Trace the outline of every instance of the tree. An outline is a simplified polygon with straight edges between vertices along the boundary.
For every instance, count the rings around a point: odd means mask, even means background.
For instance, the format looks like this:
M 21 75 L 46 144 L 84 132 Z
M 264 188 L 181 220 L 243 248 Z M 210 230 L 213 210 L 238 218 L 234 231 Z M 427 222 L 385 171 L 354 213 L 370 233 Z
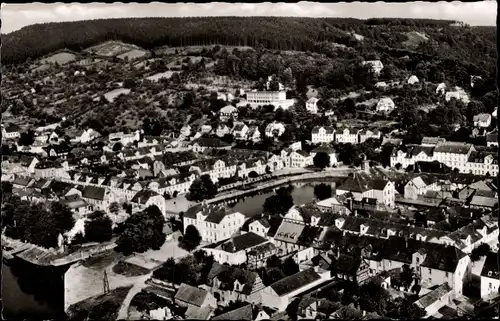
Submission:
M 264 212 L 272 214 L 282 214 L 287 212 L 293 205 L 293 198 L 291 195 L 291 190 L 284 187 L 280 187 L 277 191 L 276 195 L 271 196 L 266 199 L 263 206 Z
M 199 202 L 205 199 L 209 199 L 215 197 L 217 194 L 217 187 L 212 181 L 209 175 L 207 174 L 195 180 L 191 185 L 189 189 L 189 200 L 195 201 Z
M 128 89 L 132 89 L 136 87 L 136 85 L 137 85 L 135 80 L 131 78 L 126 79 L 123 83 L 123 87 Z
M 29 130 L 26 132 L 21 133 L 21 134 L 18 141 L 18 145 L 23 146 L 29 146 L 33 144 L 35 140 L 34 133 L 33 131 Z
M 129 255 L 135 252 L 138 253 L 142 253 L 150 249 L 157 250 L 162 246 L 166 239 L 166 235 L 163 231 L 165 220 L 163 215 L 157 206 L 150 206 L 143 211 L 130 216 L 124 223 L 123 231 L 117 241 L 117 246 L 115 249 L 119 252 Z
M 277 267 L 280 268 L 282 263 L 280 259 L 275 255 L 273 255 L 267 259 L 266 263 L 266 267 L 269 268 Z
M 332 197 L 332 187 L 329 185 L 322 183 L 320 184 L 315 186 L 314 189 L 314 195 L 320 200 L 324 200 L 329 198 Z
M 186 228 L 186 231 L 184 235 L 180 244 L 182 248 L 186 249 L 187 251 L 191 251 L 197 247 L 200 243 L 202 239 L 199 232 L 196 228 L 196 227 L 192 225 L 188 225 Z
M 111 240 L 113 232 L 112 227 L 112 221 L 104 212 L 100 211 L 96 211 L 89 216 L 89 220 L 85 222 L 85 239 L 90 242 L 105 242 Z
M 114 144 L 112 149 L 115 153 L 116 152 L 120 151 L 123 147 L 123 146 L 121 142 L 118 142 Z
M 282 267 L 282 271 L 288 276 L 298 273 L 300 270 L 299 266 L 291 256 L 284 260 Z
M 319 152 L 314 156 L 313 160 L 314 164 L 315 167 L 323 169 L 330 166 L 330 157 L 327 153 L 323 152 Z
M 249 178 L 254 178 L 258 177 L 258 173 L 255 171 L 251 171 L 248 175 Z
M 110 212 L 116 215 L 120 210 L 120 205 L 116 202 L 114 202 L 110 204 L 109 209 Z

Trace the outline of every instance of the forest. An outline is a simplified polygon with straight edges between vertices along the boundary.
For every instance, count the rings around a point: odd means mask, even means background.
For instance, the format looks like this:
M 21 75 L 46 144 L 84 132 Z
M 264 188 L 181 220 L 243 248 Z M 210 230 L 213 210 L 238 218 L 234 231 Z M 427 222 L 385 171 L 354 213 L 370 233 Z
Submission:
M 117 40 L 137 45 L 149 49 L 165 46 L 219 45 L 261 47 L 274 50 L 318 51 L 317 44 L 323 42 L 337 43 L 364 52 L 387 50 L 398 50 L 398 56 L 416 53 L 403 45 L 406 38 L 404 33 L 412 31 L 424 32 L 432 40 L 421 45 L 415 52 L 422 54 L 457 60 L 465 64 L 473 64 L 482 69 L 494 66 L 496 59 L 496 31 L 494 27 L 455 27 L 455 21 L 422 19 L 370 19 L 366 20 L 334 18 L 251 17 L 200 17 L 198 18 L 131 18 L 36 24 L 2 36 L 3 43 L 1 57 L 4 64 L 21 63 L 29 59 L 35 59 L 61 49 L 78 51 L 109 40 Z M 366 37 L 363 42 L 356 40 L 354 34 Z

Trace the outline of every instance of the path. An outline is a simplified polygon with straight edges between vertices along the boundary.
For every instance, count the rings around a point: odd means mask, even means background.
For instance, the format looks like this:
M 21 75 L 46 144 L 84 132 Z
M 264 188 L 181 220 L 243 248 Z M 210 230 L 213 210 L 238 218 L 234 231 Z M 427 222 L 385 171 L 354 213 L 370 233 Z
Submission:
M 127 320 L 128 318 L 128 312 L 130 304 L 135 295 L 142 291 L 145 287 L 147 287 L 146 281 L 152 276 L 152 272 L 140 277 L 134 284 L 125 298 L 119 310 L 117 320 Z

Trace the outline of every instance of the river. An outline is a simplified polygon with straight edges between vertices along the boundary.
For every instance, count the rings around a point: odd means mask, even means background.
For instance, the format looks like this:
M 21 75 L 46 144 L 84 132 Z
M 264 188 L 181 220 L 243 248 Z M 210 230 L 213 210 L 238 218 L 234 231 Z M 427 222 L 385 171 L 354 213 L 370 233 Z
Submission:
M 8 265 L 4 263 L 2 266 L 2 294 L 4 306 L 4 315 L 7 317 L 24 318 L 33 317 L 39 318 L 43 315 L 50 319 L 56 316 L 63 311 L 62 305 L 64 289 L 62 274 L 64 269 L 57 269 L 33 267 L 28 267 L 21 263 L 12 261 Z M 274 191 L 270 190 L 260 194 L 244 198 L 232 206 L 234 210 L 238 211 L 248 216 L 254 216 L 262 213 L 263 205 L 266 198 L 274 194 Z M 307 203 L 314 198 L 314 187 L 317 183 L 294 183 L 292 193 L 293 200 L 295 205 Z M 333 186 L 333 182 L 324 182 Z M 51 302 L 46 302 L 50 299 Z

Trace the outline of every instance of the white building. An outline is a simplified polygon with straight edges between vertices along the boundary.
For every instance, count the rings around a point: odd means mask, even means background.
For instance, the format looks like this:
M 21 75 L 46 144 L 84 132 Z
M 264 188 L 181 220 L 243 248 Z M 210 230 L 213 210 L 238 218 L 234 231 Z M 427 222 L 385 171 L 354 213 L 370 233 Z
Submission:
M 392 99 L 387 97 L 384 97 L 379 100 L 376 106 L 376 111 L 379 112 L 390 112 L 395 109 L 395 105 Z
M 145 189 L 144 190 L 137 192 L 131 200 L 132 207 L 137 209 L 137 211 L 141 211 L 151 206 L 156 206 L 160 210 L 164 217 L 167 217 L 167 206 L 165 198 L 161 195 L 154 191 Z
M 219 110 L 220 119 L 223 121 L 226 121 L 230 119 L 230 118 L 237 119 L 238 115 L 238 109 L 235 107 L 231 105 L 229 105 L 224 107 Z
M 273 122 L 267 125 L 265 131 L 266 138 L 267 137 L 278 137 L 282 135 L 285 131 L 286 129 L 284 124 L 280 122 L 274 121 Z
M 15 139 L 20 137 L 20 129 L 17 125 L 11 124 L 10 124 L 6 126 L 2 124 L 2 137 L 6 139 Z
M 419 81 L 419 80 L 415 75 L 411 75 L 413 76 L 409 77 L 408 82 L 407 80 L 408 84 L 412 85 L 418 83 Z
M 140 140 L 140 131 L 138 130 L 129 134 L 126 134 L 122 132 L 114 133 L 109 134 L 108 138 L 110 143 L 115 143 L 119 142 L 124 146 L 131 144 L 135 141 L 139 142 Z
M 445 99 L 446 101 L 450 101 L 453 97 L 454 98 L 458 100 L 461 100 L 464 104 L 468 104 L 470 100 L 468 95 L 463 89 L 459 87 L 455 87 L 455 90 L 447 92 L 446 91 Z
M 445 83 L 440 83 L 437 87 L 436 89 L 436 93 L 441 94 L 445 94 L 446 90 L 446 85 Z
M 376 75 L 380 75 L 380 73 L 384 67 L 381 61 L 379 60 L 373 60 L 369 61 L 365 61 L 364 60 L 363 65 L 371 65 L 372 70 Z
M 247 97 L 246 98 L 248 104 L 253 108 L 265 105 L 273 105 L 276 109 L 281 108 L 285 110 L 289 108 L 296 102 L 292 99 L 286 99 L 286 91 L 251 91 L 246 93 Z
M 493 252 L 489 252 L 486 257 L 481 273 L 481 298 L 486 298 L 491 295 L 499 293 L 500 283 L 500 274 L 498 270 L 497 257 L 499 253 Z
M 357 144 L 358 142 L 358 134 L 359 130 L 354 128 L 344 128 L 344 129 L 337 132 L 335 136 L 336 142 L 339 143 L 344 143 L 344 144 L 348 143 L 353 144 Z
M 313 144 L 324 143 L 329 143 L 335 141 L 335 128 L 326 126 L 324 127 L 323 127 L 318 126 L 314 127 L 311 134 L 312 138 L 312 142 Z
M 228 208 L 222 205 L 201 204 L 190 208 L 185 213 L 183 218 L 184 228 L 184 233 L 189 225 L 193 225 L 198 230 L 203 241 L 214 243 L 228 238 L 238 231 L 245 222 L 246 218 L 242 213 L 232 211 Z
M 482 114 L 475 115 L 473 118 L 473 122 L 475 127 L 486 128 L 490 126 L 491 124 L 492 117 L 490 114 L 484 113 L 480 113 Z
M 306 103 L 306 108 L 310 113 L 315 114 L 318 112 L 318 108 L 317 103 L 319 100 L 315 97 L 311 97 Z

